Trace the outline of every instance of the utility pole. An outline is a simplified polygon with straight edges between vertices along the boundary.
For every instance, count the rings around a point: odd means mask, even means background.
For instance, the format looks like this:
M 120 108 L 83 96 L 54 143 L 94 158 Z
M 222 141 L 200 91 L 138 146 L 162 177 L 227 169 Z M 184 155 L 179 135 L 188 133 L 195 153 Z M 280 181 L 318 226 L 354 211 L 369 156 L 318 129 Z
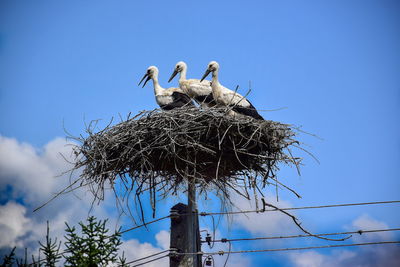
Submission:
M 188 237 L 188 249 L 190 253 L 196 253 L 200 251 L 200 237 L 199 228 L 198 215 L 196 197 L 196 187 L 194 179 L 191 179 L 188 183 L 188 222 L 187 220 L 188 226 L 187 231 Z M 191 260 L 193 264 L 189 266 L 197 267 L 201 267 L 201 255 L 192 254 Z M 200 257 L 200 262 L 199 260 Z
M 196 203 L 196 193 L 194 181 L 189 181 L 188 186 L 188 205 L 180 203 L 171 208 L 171 232 L 170 249 L 176 249 L 176 253 L 196 253 L 201 251 L 200 233 L 199 230 L 198 213 Z M 172 253 L 170 260 L 170 267 L 201 267 L 202 256 L 194 254 L 184 255 L 175 255 Z

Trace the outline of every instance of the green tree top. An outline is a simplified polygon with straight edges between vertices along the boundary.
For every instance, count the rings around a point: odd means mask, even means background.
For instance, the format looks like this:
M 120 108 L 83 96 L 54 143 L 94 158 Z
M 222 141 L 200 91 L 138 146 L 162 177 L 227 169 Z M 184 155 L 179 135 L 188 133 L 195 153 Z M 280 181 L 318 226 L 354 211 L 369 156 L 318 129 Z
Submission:
M 121 236 L 120 229 L 111 235 L 107 234 L 109 230 L 106 227 L 107 220 L 98 220 L 93 216 L 87 217 L 87 223 L 85 224 L 81 222 L 79 224 L 81 228 L 81 235 L 77 235 L 75 227 L 71 227 L 66 223 L 67 228 L 65 230 L 67 233 L 65 237 L 67 241 L 65 243 L 67 249 L 64 257 L 66 260 L 65 266 L 86 266 L 90 267 L 101 266 L 105 266 L 108 264 L 117 262 L 118 258 L 118 251 L 119 247 L 122 243 L 120 239 Z

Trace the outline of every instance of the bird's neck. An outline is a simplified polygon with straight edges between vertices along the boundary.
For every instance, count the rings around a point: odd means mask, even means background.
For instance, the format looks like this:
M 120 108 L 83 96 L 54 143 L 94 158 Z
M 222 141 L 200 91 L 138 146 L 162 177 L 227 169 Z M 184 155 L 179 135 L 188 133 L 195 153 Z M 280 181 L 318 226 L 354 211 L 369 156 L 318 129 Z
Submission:
M 220 84 L 218 78 L 218 71 L 214 71 L 212 74 L 212 79 L 211 83 L 212 93 L 214 97 L 216 100 L 220 98 L 221 91 L 220 86 Z
M 212 73 L 212 82 L 213 86 L 214 84 L 216 85 L 220 85 L 219 83 L 218 74 L 218 70 L 214 71 Z
M 185 81 L 186 79 L 186 75 L 187 71 L 188 70 L 184 69 L 180 72 L 180 75 L 179 82 Z
M 153 84 L 155 96 L 156 95 L 162 94 L 163 90 L 164 90 L 160 85 L 158 81 L 158 77 L 155 77 L 151 80 L 153 80 Z

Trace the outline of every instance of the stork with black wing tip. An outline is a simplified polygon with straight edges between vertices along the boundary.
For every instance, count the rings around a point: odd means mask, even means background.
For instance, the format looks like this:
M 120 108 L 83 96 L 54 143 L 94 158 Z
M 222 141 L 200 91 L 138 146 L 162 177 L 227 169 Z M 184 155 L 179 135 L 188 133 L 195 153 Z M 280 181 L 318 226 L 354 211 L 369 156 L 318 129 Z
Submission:
M 225 87 L 220 84 L 218 79 L 219 65 L 216 61 L 211 61 L 208 65 L 206 71 L 201 80 L 202 81 L 212 72 L 212 79 L 211 86 L 214 99 L 218 106 L 222 106 L 231 107 L 232 111 L 238 114 L 249 116 L 261 120 L 265 119 L 259 114 L 254 106 L 244 97 L 238 93 L 231 90 Z
M 147 70 L 146 74 L 143 77 L 139 83 L 139 86 L 143 81 L 147 77 L 142 87 L 144 87 L 149 80 L 153 80 L 154 92 L 157 104 L 164 110 L 171 110 L 177 108 L 194 106 L 192 99 L 179 88 L 172 87 L 167 89 L 161 87 L 158 81 L 158 68 L 154 66 L 150 66 Z
M 205 107 L 210 107 L 215 106 L 215 102 L 212 93 L 211 82 L 206 80 L 192 79 L 186 79 L 187 67 L 186 63 L 180 60 L 176 65 L 172 74 L 168 82 L 170 82 L 178 73 L 180 74 L 179 81 L 179 85 L 182 90 L 202 106 Z

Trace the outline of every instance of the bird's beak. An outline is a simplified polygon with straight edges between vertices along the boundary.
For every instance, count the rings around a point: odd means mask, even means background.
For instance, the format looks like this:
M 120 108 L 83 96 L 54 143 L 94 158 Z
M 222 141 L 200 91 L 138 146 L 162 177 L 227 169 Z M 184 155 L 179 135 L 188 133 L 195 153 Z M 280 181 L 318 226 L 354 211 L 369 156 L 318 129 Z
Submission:
M 138 85 L 138 87 L 147 76 L 149 74 L 146 73 L 140 81 Z
M 168 81 L 169 83 L 178 73 L 178 71 L 175 69 Z
M 147 77 L 147 78 L 144 83 L 142 87 L 143 88 L 150 79 L 151 79 L 149 75 L 148 74 L 147 72 L 140 81 L 138 85 L 140 85 L 146 77 Z
M 205 73 L 201 79 L 200 82 L 201 82 L 209 75 L 211 71 L 208 69 L 207 69 Z

